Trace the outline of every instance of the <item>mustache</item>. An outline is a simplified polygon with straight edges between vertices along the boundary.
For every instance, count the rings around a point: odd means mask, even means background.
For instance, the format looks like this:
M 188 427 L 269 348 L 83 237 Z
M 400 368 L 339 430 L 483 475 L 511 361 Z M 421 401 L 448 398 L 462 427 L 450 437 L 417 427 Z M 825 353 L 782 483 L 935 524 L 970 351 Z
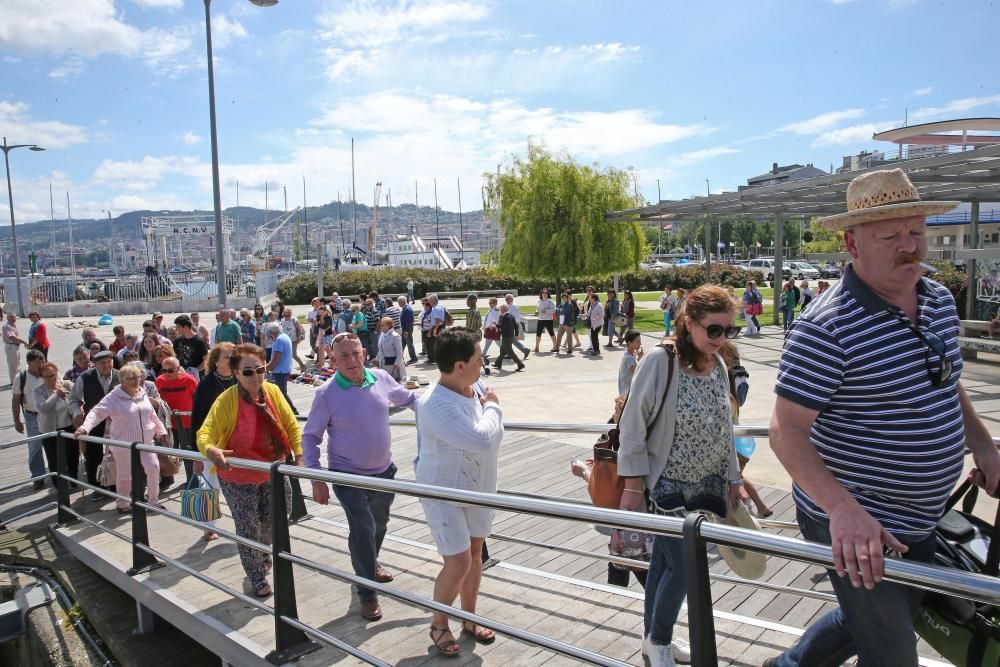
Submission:
M 923 257 L 918 253 L 905 253 L 896 256 L 894 260 L 894 266 L 899 267 L 908 264 L 919 264 L 923 262 Z

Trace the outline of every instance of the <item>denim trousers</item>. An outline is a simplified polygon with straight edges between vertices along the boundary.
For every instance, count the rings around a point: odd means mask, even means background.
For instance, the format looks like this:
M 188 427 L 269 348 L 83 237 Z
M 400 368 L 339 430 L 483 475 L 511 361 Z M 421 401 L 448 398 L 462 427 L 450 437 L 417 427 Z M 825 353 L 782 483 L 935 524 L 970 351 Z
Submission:
M 918 661 L 913 620 L 918 612 L 923 595 L 921 590 L 883 581 L 872 590 L 854 588 L 847 577 L 841 578 L 832 569 L 828 571 L 840 607 L 826 614 L 808 628 L 797 644 L 776 659 L 774 663 L 777 667 L 836 667 L 857 654 L 859 667 L 916 667 Z M 809 541 L 831 544 L 829 523 L 812 518 L 799 510 L 797 518 L 803 537 Z M 920 562 L 930 562 L 935 554 L 936 542 L 933 534 L 925 538 L 914 540 L 900 539 L 910 548 L 903 558 Z
M 333 484 L 333 491 L 345 512 L 349 528 L 348 544 L 353 569 L 356 575 L 374 581 L 377 564 L 377 557 L 386 533 L 390 510 L 395 494 L 367 490 L 355 487 Z M 354 587 L 362 600 L 370 600 L 378 598 L 376 592 L 368 588 Z M 393 463 L 384 472 L 369 476 L 387 479 L 394 479 L 396 467 Z M 336 469 L 330 468 L 335 472 L 351 472 Z
M 644 622 L 645 634 L 649 635 L 655 644 L 668 645 L 672 640 L 673 629 L 686 593 L 685 566 L 681 539 L 657 535 L 654 539 L 652 552 L 645 584 Z
M 29 472 L 31 477 L 38 477 L 47 474 L 43 451 L 43 443 L 40 439 L 28 443 L 28 460 Z M 40 435 L 37 414 L 33 414 L 24 412 L 25 435 L 28 437 Z
M 272 372 L 271 376 L 271 380 L 273 384 L 277 385 L 287 402 L 293 413 L 298 414 L 298 412 L 287 392 L 287 386 L 290 374 L 291 373 L 280 373 Z

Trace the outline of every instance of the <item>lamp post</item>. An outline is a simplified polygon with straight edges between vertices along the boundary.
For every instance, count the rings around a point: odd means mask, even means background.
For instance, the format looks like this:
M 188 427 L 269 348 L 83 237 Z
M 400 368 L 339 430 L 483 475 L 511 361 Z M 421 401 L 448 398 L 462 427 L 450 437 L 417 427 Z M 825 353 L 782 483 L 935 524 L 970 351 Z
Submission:
M 22 297 L 18 244 L 17 245 L 12 187 L 8 155 L 10 151 L 18 148 L 25 147 L 33 151 L 44 151 L 44 148 L 32 144 L 8 145 L 6 141 L 6 137 L 3 137 L 2 149 L 4 153 L 7 181 L 9 201 L 9 207 L 11 226 L 11 237 L 13 246 L 16 284 L 18 307 L 18 315 L 24 318 L 24 305 Z
M 216 254 L 216 265 L 219 307 L 226 307 L 226 277 L 225 254 L 222 219 L 221 196 L 215 97 L 213 56 L 212 47 L 210 10 L 211 0 L 204 0 L 206 33 L 211 147 L 212 159 L 213 194 L 214 218 L 216 242 L 215 246 Z M 273 6 L 277 4 L 279 0 L 249 0 L 252 4 L 263 7 Z

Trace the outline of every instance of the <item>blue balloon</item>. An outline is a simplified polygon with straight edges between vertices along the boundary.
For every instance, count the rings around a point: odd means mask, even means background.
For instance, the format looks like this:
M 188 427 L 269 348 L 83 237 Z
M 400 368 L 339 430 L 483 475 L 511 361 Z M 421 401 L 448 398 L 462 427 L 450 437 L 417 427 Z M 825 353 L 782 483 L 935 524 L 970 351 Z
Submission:
M 750 458 L 754 453 L 756 446 L 755 438 L 748 436 L 739 436 L 735 438 L 735 446 L 736 452 L 746 458 Z

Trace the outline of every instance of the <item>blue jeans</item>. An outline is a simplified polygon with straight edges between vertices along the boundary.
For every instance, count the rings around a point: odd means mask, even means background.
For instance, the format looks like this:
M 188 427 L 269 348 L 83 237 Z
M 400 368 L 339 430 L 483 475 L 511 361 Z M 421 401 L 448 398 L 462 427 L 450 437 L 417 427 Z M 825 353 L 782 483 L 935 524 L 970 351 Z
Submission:
M 374 581 L 377 564 L 377 557 L 386 533 L 390 510 L 395 494 L 365 490 L 360 488 L 334 484 L 332 490 L 346 513 L 349 527 L 348 545 L 353 569 L 357 576 Z M 376 592 L 368 588 L 354 587 L 362 600 L 370 600 L 378 598 Z M 390 464 L 389 468 L 381 473 L 369 476 L 393 480 L 397 469 L 394 464 Z M 335 472 L 342 472 L 331 468 Z
M 924 594 L 921 590 L 883 581 L 872 590 L 852 587 L 848 577 L 840 578 L 833 569 L 828 571 L 840 607 L 826 614 L 808 628 L 797 644 L 775 660 L 774 665 L 781 667 L 801 666 L 816 667 L 836 667 L 857 654 L 859 667 L 894 666 L 917 666 L 916 637 L 912 623 Z M 798 510 L 797 518 L 804 539 L 825 544 L 831 544 L 829 523 L 814 519 Z M 933 534 L 917 541 L 901 539 L 909 548 L 904 558 L 920 562 L 930 562 L 934 555 L 936 544 Z
M 283 373 L 271 372 L 271 380 L 273 384 L 277 385 L 292 411 L 297 415 L 299 413 L 287 392 L 287 386 L 290 374 L 291 373 Z
M 676 621 L 686 593 L 685 565 L 682 548 L 682 539 L 657 535 L 654 539 L 652 553 L 645 585 L 644 624 L 645 631 L 657 645 L 667 645 L 671 643 L 674 625 Z
M 29 472 L 31 477 L 37 477 L 48 473 L 45 463 L 43 452 L 43 443 L 40 439 L 28 443 L 28 460 Z M 36 436 L 40 434 L 37 415 L 25 412 L 24 413 L 25 434 L 27 437 Z

